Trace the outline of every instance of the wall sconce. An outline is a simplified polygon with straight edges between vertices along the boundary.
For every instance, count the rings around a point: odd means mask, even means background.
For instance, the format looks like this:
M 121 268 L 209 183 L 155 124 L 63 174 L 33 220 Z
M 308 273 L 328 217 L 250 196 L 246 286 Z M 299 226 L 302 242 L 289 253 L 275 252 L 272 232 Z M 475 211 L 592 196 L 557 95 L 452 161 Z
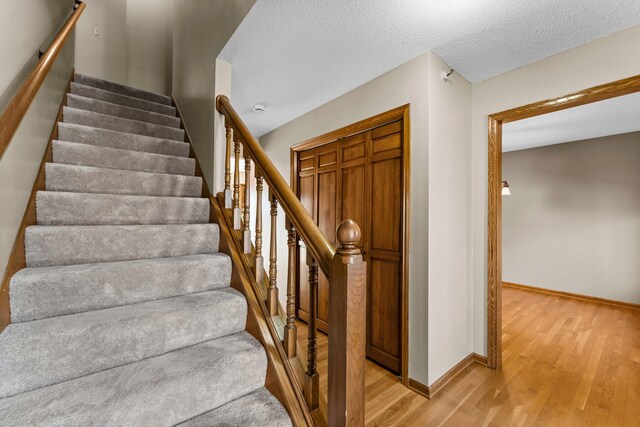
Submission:
M 502 181 L 502 193 L 501 191 L 502 196 L 510 196 L 511 194 L 509 185 L 507 181 L 505 180 L 506 181 Z

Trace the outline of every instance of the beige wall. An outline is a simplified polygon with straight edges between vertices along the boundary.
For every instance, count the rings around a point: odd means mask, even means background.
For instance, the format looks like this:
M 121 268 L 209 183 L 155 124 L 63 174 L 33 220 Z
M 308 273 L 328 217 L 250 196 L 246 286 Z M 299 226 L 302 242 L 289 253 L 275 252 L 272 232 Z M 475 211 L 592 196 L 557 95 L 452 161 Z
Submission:
M 127 30 L 126 25 L 126 0 L 86 0 L 87 7 L 77 25 L 75 69 L 79 73 L 123 84 L 127 84 L 126 51 Z M 94 27 L 98 27 L 99 34 L 94 36 Z
M 471 85 L 458 75 L 454 75 L 450 84 L 440 80 L 440 72 L 449 67 L 434 55 L 427 53 L 315 109 L 260 138 L 261 144 L 283 176 L 289 181 L 290 146 L 309 138 L 325 133 L 405 104 L 410 103 L 411 135 L 411 175 L 409 304 L 409 376 L 428 385 L 470 353 L 470 333 L 465 314 L 468 302 L 467 251 L 467 224 L 469 132 Z M 286 253 L 286 234 L 283 227 L 284 215 L 280 214 L 279 254 Z M 279 277 L 286 277 L 286 260 L 282 256 L 279 261 Z M 437 320 L 441 318 L 451 319 L 451 323 Z M 430 226 L 433 234 L 427 234 Z M 269 235 L 268 226 L 264 234 Z
M 78 23 L 76 46 L 76 72 L 124 84 L 157 93 L 170 95 L 172 80 L 172 62 L 173 0 L 86 0 L 87 6 L 82 19 Z M 98 36 L 94 34 L 94 28 L 98 26 Z
M 71 36 L 35 98 L 0 162 L 0 268 L 4 271 L 40 164 L 69 78 L 71 74 L 74 60 L 74 40 Z M 0 69 L 0 111 L 4 109 L 37 61 L 37 49 L 46 49 L 72 11 L 73 1 L 26 0 L 19 2 L 3 2 L 0 18 L 0 55 L 2 62 Z
M 470 226 L 472 233 L 470 244 L 472 258 L 474 347 L 475 352 L 486 355 L 486 318 L 487 198 L 487 115 L 545 99 L 551 98 L 634 75 L 640 74 L 640 56 L 637 51 L 640 44 L 640 25 L 564 52 L 527 66 L 487 80 L 473 86 L 472 111 L 472 149 L 471 166 L 472 170 L 470 186 L 472 191 Z
M 503 198 L 503 280 L 510 282 L 640 304 L 640 132 L 625 134 L 505 153 L 503 157 L 503 177 L 509 181 L 513 195 Z
M 231 1 L 221 0 L 175 0 L 174 7 L 173 60 L 173 92 L 183 114 L 186 126 L 193 140 L 195 150 L 210 190 L 214 192 L 221 189 L 219 183 L 215 182 L 214 163 L 215 156 L 214 135 L 221 134 L 216 123 L 215 96 L 222 91 L 216 89 L 216 58 L 242 20 L 256 1 L 254 0 Z M 230 79 L 229 71 L 225 68 L 223 75 L 218 75 L 218 88 L 223 87 L 225 91 L 230 89 L 230 81 L 221 82 L 225 78 Z
M 170 96 L 172 92 L 173 16 L 173 0 L 127 0 L 126 7 L 126 31 L 127 37 L 126 48 L 127 84 L 134 87 Z

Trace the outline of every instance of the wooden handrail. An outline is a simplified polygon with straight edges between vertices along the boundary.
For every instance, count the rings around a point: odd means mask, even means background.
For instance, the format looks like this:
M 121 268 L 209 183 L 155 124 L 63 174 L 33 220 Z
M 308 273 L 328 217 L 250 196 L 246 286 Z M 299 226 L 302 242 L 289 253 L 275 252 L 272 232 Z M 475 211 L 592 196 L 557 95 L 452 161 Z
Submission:
M 250 156 L 262 174 L 270 189 L 276 196 L 286 214 L 288 220 L 292 222 L 296 229 L 297 234 L 303 239 L 324 273 L 330 276 L 332 262 L 335 255 L 335 250 L 320 230 L 277 169 L 273 164 L 235 110 L 226 96 L 220 94 L 216 100 L 216 109 L 225 116 L 244 143 L 244 147 L 249 151 Z
M 11 142 L 12 138 L 24 117 L 36 94 L 47 76 L 76 23 L 86 6 L 84 2 L 76 1 L 77 6 L 62 28 L 58 33 L 52 43 L 26 79 L 5 109 L 0 117 L 0 160 Z

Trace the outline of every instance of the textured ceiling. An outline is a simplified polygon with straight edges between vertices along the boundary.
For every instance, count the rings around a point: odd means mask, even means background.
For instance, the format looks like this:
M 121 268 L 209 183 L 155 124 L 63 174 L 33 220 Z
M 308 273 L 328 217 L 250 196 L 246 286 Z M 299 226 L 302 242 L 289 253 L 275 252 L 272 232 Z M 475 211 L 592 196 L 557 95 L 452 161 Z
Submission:
M 606 136 L 640 131 L 640 93 L 637 93 L 568 109 L 506 124 L 503 127 L 503 152 L 518 150 Z
M 430 49 L 472 83 L 477 82 L 640 23 L 640 0 L 258 0 L 219 56 L 233 65 L 232 101 L 251 129 L 259 136 L 400 65 Z M 250 113 L 251 106 L 261 102 L 268 108 L 261 114 Z

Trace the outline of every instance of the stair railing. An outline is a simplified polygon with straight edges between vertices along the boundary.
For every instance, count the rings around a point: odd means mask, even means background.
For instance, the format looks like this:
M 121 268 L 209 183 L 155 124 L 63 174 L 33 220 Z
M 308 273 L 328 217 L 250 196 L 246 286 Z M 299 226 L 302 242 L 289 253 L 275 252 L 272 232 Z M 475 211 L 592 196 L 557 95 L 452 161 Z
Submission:
M 226 144 L 224 205 L 232 219 L 232 223 L 245 254 L 253 267 L 257 283 L 261 283 L 264 276 L 262 207 L 263 187 L 266 181 L 269 191 L 271 231 L 269 249 L 268 282 L 265 301 L 266 309 L 271 316 L 278 316 L 277 251 L 277 217 L 279 204 L 286 214 L 288 254 L 288 268 L 283 339 L 279 341 L 288 359 L 297 357 L 296 345 L 297 333 L 295 321 L 296 279 L 295 263 L 298 238 L 304 242 L 308 251 L 307 264 L 309 268 L 309 299 L 310 303 L 307 345 L 307 359 L 303 393 L 306 404 L 311 411 L 318 410 L 320 393 L 317 366 L 317 333 L 318 269 L 322 270 L 328 279 L 330 288 L 329 311 L 330 326 L 328 360 L 328 394 L 327 398 L 328 426 L 364 426 L 364 386 L 366 299 L 366 266 L 356 245 L 361 235 L 358 225 L 348 218 L 339 225 L 336 232 L 339 245 L 335 250 L 314 222 L 294 193 L 234 109 L 226 96 L 222 95 L 216 98 L 217 111 L 225 117 Z M 241 151 L 245 161 L 244 168 L 245 177 L 250 177 L 252 161 L 255 165 L 257 202 L 255 224 L 255 248 L 252 243 L 249 184 L 244 189 L 244 208 L 240 209 L 240 161 Z M 231 189 L 231 157 L 234 161 L 233 184 Z
M 25 115 L 28 109 L 64 46 L 66 41 L 73 30 L 77 21 L 87 5 L 83 1 L 76 0 L 73 12 L 58 33 L 46 52 L 39 52 L 39 61 L 22 84 L 5 109 L 0 117 L 0 160 L 8 147 L 12 138 Z

